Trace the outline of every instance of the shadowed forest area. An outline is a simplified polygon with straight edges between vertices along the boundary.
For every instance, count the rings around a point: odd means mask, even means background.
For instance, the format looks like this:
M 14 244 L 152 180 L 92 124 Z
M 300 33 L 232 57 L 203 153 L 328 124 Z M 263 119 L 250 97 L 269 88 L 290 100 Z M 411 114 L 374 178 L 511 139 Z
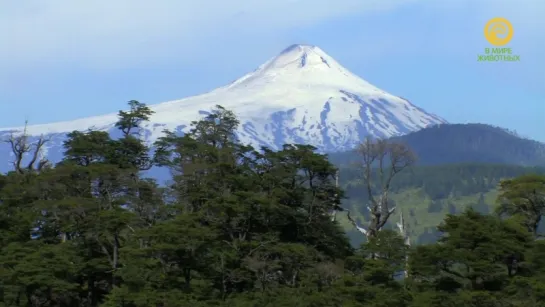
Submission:
M 182 136 L 169 132 L 155 143 L 154 156 L 138 136 L 140 126 L 152 113 L 146 105 L 131 100 L 128 112 L 120 111 L 117 126 L 122 136 L 115 140 L 102 131 L 72 132 L 66 141 L 64 160 L 54 166 L 36 155 L 42 143 L 29 144 L 24 134 L 9 139 L 15 157 L 13 171 L 0 177 L 0 306 L 120 306 L 124 307 L 231 306 L 372 307 L 435 306 L 514 307 L 545 306 L 545 244 L 538 229 L 545 207 L 545 178 L 540 171 L 474 166 L 469 177 L 485 179 L 459 182 L 461 188 L 452 189 L 452 178 L 432 175 L 426 168 L 399 169 L 411 166 L 410 159 L 397 161 L 383 168 L 370 161 L 363 184 L 348 170 L 341 170 L 341 183 L 336 183 L 338 169 L 324 156 L 308 145 L 286 145 L 282 150 L 256 149 L 237 142 L 234 132 L 239 122 L 232 112 L 219 106 L 203 120 L 194 123 L 191 132 Z M 441 219 L 435 218 L 437 239 L 419 245 L 404 228 L 411 215 L 405 190 L 423 189 L 432 199 L 423 209 L 442 213 Z M 447 198 L 457 210 L 450 210 L 441 201 L 455 193 L 483 194 L 496 187 L 497 206 L 485 212 L 472 206 L 457 207 L 455 197 Z M 360 148 L 363 157 L 386 156 L 387 151 L 409 159 L 408 148 L 385 140 L 366 140 Z M 153 167 L 167 167 L 172 173 L 172 181 L 164 187 L 140 174 Z M 370 181 L 382 171 L 395 174 L 395 181 Z M 345 229 L 362 238 L 360 247 L 351 245 Z M 356 220 L 355 210 L 364 211 L 367 205 L 369 209 L 366 216 Z M 468 167 L 445 166 L 448 174 Z M 24 154 L 36 158 L 23 163 Z M 419 221 L 419 212 L 413 212 L 413 220 Z M 399 230 L 388 226 L 398 222 Z

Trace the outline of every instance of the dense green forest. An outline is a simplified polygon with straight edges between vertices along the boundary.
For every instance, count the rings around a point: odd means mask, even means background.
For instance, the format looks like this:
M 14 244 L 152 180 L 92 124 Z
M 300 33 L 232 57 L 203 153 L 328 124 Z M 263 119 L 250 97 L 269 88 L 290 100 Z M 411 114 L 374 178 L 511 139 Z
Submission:
M 534 140 L 524 138 L 502 128 L 488 125 L 470 123 L 472 124 L 443 124 L 425 128 L 408 134 L 391 138 L 391 142 L 403 143 L 410 147 L 417 157 L 417 165 L 437 165 L 467 163 L 486 163 L 528 166 L 540 165 L 545 167 L 545 144 Z M 330 160 L 336 165 L 352 161 L 356 161 L 360 158 L 351 151 L 330 154 Z
M 0 177 L 0 306 L 120 306 L 124 307 L 227 306 L 299 306 L 303 307 L 360 306 L 372 307 L 435 306 L 545 306 L 545 241 L 539 240 L 537 228 L 544 210 L 545 178 L 537 174 L 520 176 L 500 183 L 498 196 L 502 201 L 495 214 L 485 215 L 471 209 L 446 217 L 437 228 L 442 235 L 437 243 L 411 246 L 401 222 L 399 232 L 384 227 L 394 211 L 388 197 L 378 197 L 372 189 L 371 221 L 363 225 L 359 232 L 367 238 L 359 248 L 353 248 L 336 217 L 350 213 L 340 205 L 346 195 L 335 181 L 337 169 L 326 157 L 307 145 L 286 145 L 280 152 L 262 148 L 258 150 L 237 142 L 234 135 L 238 122 L 233 113 L 220 107 L 201 121 L 194 122 L 191 132 L 182 136 L 169 132 L 155 144 L 154 156 L 138 137 L 139 127 L 152 113 L 146 106 L 131 100 L 129 112 L 120 111 L 117 125 L 123 137 L 113 140 L 105 131 L 72 132 L 65 143 L 65 158 L 54 166 L 36 156 L 42 142 L 29 144 L 25 135 L 14 135 L 9 140 L 15 157 L 13 171 Z M 166 166 L 172 171 L 172 183 L 165 188 L 139 174 L 153 166 Z M 403 152 L 404 146 L 382 142 L 367 144 L 371 152 Z M 392 191 L 402 191 L 404 172 L 400 172 Z M 352 179 L 347 175 L 343 184 L 350 193 Z M 22 164 L 25 153 L 36 158 Z M 442 194 L 440 184 L 433 191 Z M 402 206 L 403 199 L 398 199 L 395 205 Z

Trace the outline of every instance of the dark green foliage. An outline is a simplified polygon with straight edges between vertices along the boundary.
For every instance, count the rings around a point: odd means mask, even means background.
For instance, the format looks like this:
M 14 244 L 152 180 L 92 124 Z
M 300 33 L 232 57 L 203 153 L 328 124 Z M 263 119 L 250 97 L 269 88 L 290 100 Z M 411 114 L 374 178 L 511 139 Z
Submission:
M 540 177 L 523 177 L 503 182 L 501 195 L 508 209 L 500 216 L 484 216 L 470 209 L 458 216 L 449 215 L 439 227 L 427 227 L 419 239 L 424 245 L 411 249 L 390 224 L 354 250 L 347 237 L 362 237 L 358 231 L 345 234 L 339 222 L 332 220 L 331 213 L 338 208 L 346 193 L 334 184 L 336 168 L 312 147 L 305 145 L 288 145 L 276 152 L 263 148 L 259 151 L 239 143 L 234 136 L 238 121 L 233 113 L 219 106 L 206 118 L 193 124 L 193 129 L 181 138 L 170 132 L 158 141 L 155 156 L 149 156 L 149 149 L 137 136 L 140 126 L 153 113 L 143 104 L 131 100 L 129 112 L 120 111 L 118 125 L 121 136 L 117 140 L 99 131 L 73 132 L 67 138 L 65 159 L 53 168 L 38 168 L 31 172 L 13 172 L 0 176 L 0 306 L 54 306 L 171 307 L 175 306 L 304 307 L 515 306 L 542 306 L 545 298 L 545 245 L 525 227 L 539 215 L 528 210 L 538 208 Z M 169 166 L 173 176 L 171 184 L 164 188 L 139 173 L 153 165 Z M 458 207 L 457 203 L 438 200 L 430 204 L 430 214 Z M 490 184 L 489 179 L 459 183 L 472 191 L 482 189 Z M 440 194 L 449 188 L 430 185 L 424 175 L 419 184 Z M 344 182 L 350 192 L 360 196 L 357 182 Z M 391 204 L 402 208 L 406 199 L 392 199 Z M 473 207 L 478 209 L 485 199 L 483 192 Z M 393 184 L 399 193 L 406 179 Z M 408 216 L 416 219 L 419 213 L 411 207 Z M 494 170 L 476 168 L 468 173 L 490 172 Z M 458 180 L 447 176 L 442 183 Z M 533 207 L 523 199 L 532 199 Z
M 537 282 L 538 275 L 524 268 L 534 265 L 535 261 L 529 258 L 536 243 L 528 232 L 513 221 L 503 221 L 491 216 L 484 216 L 470 209 L 459 216 L 449 215 L 438 228 L 443 234 L 438 244 L 433 245 L 419 246 L 414 250 L 410 258 L 410 287 L 414 290 L 415 300 L 419 302 L 417 306 L 450 306 L 456 304 L 463 306 L 518 306 L 524 302 L 535 302 L 535 297 L 531 295 L 525 298 L 515 295 L 516 291 L 521 291 L 520 284 Z
M 135 100 L 128 101 L 128 103 L 130 110 L 128 111 L 119 110 L 119 117 L 118 121 L 115 125 L 123 134 L 125 137 L 131 135 L 138 134 L 138 129 L 142 123 L 148 121 L 150 117 L 154 112 L 149 109 L 146 105 Z
M 512 179 L 503 181 L 500 186 L 500 194 L 497 199 L 500 205 L 497 209 L 497 213 L 501 215 L 518 216 L 522 219 L 525 226 L 532 232 L 537 235 L 540 222 L 543 215 L 545 215 L 545 176 L 535 174 L 531 174 Z

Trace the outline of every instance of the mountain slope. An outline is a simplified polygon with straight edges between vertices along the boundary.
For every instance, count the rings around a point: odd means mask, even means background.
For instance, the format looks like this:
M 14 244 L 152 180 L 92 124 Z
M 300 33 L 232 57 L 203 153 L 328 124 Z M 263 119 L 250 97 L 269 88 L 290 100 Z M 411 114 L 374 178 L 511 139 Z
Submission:
M 400 173 L 392 182 L 390 197 L 392 201 L 398 208 L 389 223 L 389 227 L 395 227 L 395 222 L 399 221 L 399 213 L 403 211 L 413 243 L 428 243 L 436 239 L 436 226 L 443 220 L 447 213 L 458 213 L 469 207 L 473 207 L 476 211 L 486 214 L 492 213 L 496 207 L 497 187 L 501 179 L 512 178 L 531 173 L 545 175 L 545 167 L 526 167 L 511 165 L 467 163 L 459 164 L 428 166 L 417 166 Z M 362 222 L 369 218 L 369 212 L 364 208 L 367 201 L 366 190 L 362 184 L 360 171 L 352 167 L 341 167 L 340 185 L 345 190 L 347 199 L 343 200 L 343 207 L 350 209 L 354 218 Z M 362 242 L 361 234 L 354 230 L 347 220 L 345 215 L 339 213 L 338 218 L 343 224 L 353 244 L 358 245 Z
M 417 155 L 419 165 L 431 165 L 457 163 L 466 163 L 470 162 L 508 164 L 527 166 L 545 166 L 545 144 L 536 141 L 523 138 L 501 128 L 483 124 L 443 124 L 427 128 L 401 136 L 391 138 L 392 141 L 406 143 Z M 359 159 L 354 152 L 347 152 L 330 154 L 330 159 L 337 164 L 345 163 Z
M 162 135 L 165 128 L 181 132 L 187 131 L 191 122 L 206 114 L 217 104 L 235 112 L 241 123 L 238 135 L 241 141 L 256 146 L 264 145 L 277 149 L 285 143 L 304 143 L 314 145 L 322 151 L 334 151 L 350 149 L 365 136 L 387 137 L 404 134 L 429 126 L 446 122 L 441 118 L 426 112 L 402 98 L 390 94 L 374 86 L 351 73 L 318 47 L 305 45 L 293 45 L 255 70 L 230 84 L 202 95 L 150 106 L 155 113 L 145 127 L 145 141 L 152 142 Z M 61 157 L 62 143 L 67 132 L 92 128 L 97 130 L 112 131 L 116 118 L 116 113 L 64 122 L 29 126 L 27 130 L 30 135 L 48 134 L 52 139 L 45 149 L 45 154 L 55 162 Z M 0 138 L 4 138 L 12 131 L 20 131 L 21 127 L 0 129 Z M 9 150 L 4 144 L 0 149 L 0 159 L 7 158 Z M 5 171 L 5 165 L 0 165 L 0 171 Z

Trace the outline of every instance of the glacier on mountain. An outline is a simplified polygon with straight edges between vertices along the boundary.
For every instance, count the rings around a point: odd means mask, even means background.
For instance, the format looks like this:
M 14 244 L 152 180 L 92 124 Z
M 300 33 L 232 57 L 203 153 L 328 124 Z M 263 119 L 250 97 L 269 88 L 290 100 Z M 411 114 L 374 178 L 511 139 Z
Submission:
M 265 145 L 276 150 L 286 143 L 302 143 L 314 145 L 323 153 L 351 149 L 366 136 L 387 137 L 408 133 L 432 125 L 447 123 L 444 119 L 429 113 L 402 98 L 388 93 L 372 85 L 349 71 L 318 47 L 307 45 L 292 45 L 253 71 L 227 85 L 204 94 L 149 106 L 155 113 L 144 127 L 144 138 L 150 144 L 160 137 L 164 129 L 185 132 L 190 128 L 190 122 L 201 118 L 217 105 L 221 105 L 237 114 L 241 124 L 237 132 L 240 141 L 257 147 Z M 84 131 L 90 129 L 114 132 L 117 113 L 56 123 L 27 126 L 27 132 L 33 139 L 45 134 L 50 140 L 45 147 L 43 153 L 52 163 L 61 160 L 63 150 L 62 145 L 67 133 L 76 130 Z M 5 163 L 0 164 L 0 172 L 10 169 L 10 147 L 3 143 L 0 147 L 0 157 Z M 0 128 L 0 138 L 4 139 L 13 131 L 22 131 L 22 127 Z

